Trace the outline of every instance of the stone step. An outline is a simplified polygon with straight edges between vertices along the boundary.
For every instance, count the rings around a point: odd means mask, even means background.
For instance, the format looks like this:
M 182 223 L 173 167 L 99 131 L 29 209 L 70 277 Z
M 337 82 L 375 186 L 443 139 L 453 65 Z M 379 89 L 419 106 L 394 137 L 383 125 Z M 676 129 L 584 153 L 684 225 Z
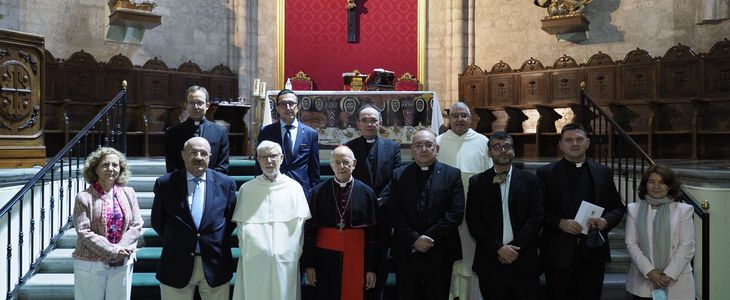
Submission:
M 48 254 L 44 260 L 39 265 L 37 270 L 41 273 L 73 273 L 73 262 L 74 260 L 72 256 L 74 249 L 55 249 L 48 253 Z M 135 272 L 155 272 L 158 264 L 158 261 L 162 251 L 162 247 L 146 247 L 144 248 L 139 248 L 136 255 L 137 257 L 134 267 Z M 232 248 L 231 251 L 236 264 L 241 251 L 237 248 Z
M 142 233 L 138 239 L 138 248 L 149 247 L 162 247 L 162 241 L 160 237 L 155 230 L 149 227 L 142 228 Z M 76 231 L 72 228 L 64 232 L 57 242 L 57 249 L 71 249 L 75 248 L 76 243 L 77 235 Z M 238 247 L 238 239 L 237 234 L 234 228 L 230 241 L 230 245 L 233 247 Z
M 611 262 L 606 264 L 606 274 L 627 274 L 631 261 L 630 257 L 626 249 L 611 249 Z
M 161 157 L 159 158 L 151 158 L 147 159 L 143 158 L 138 158 L 128 158 L 128 166 L 131 172 L 133 177 L 158 177 L 166 173 L 165 159 Z

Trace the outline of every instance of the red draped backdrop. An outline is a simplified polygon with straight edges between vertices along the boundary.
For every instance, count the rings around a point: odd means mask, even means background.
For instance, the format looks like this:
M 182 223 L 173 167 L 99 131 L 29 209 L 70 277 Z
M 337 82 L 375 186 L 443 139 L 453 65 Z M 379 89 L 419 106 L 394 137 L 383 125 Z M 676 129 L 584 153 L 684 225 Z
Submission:
M 300 70 L 308 74 L 315 82 L 317 90 L 342 90 L 342 82 L 341 73 L 357 69 L 367 75 L 374 67 L 394 71 L 397 77 L 406 72 L 417 74 L 418 59 L 417 55 L 418 35 L 418 0 L 356 0 L 357 6 L 356 11 L 359 16 L 359 34 L 357 43 L 347 43 L 347 17 L 346 0 L 285 0 L 285 51 L 284 74 L 285 78 L 291 77 Z

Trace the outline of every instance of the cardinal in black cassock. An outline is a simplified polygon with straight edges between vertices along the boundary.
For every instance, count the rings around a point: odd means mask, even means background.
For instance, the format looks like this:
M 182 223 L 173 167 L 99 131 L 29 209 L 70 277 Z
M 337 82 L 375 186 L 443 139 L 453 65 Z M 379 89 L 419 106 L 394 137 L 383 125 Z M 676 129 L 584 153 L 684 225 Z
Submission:
M 306 283 L 314 289 L 311 296 L 319 300 L 357 300 L 370 298 L 369 292 L 375 287 L 377 266 L 382 259 L 379 249 L 381 242 L 377 227 L 381 219 L 375 192 L 366 184 L 352 177 L 356 162 L 353 152 L 346 146 L 340 146 L 333 151 L 330 164 L 336 176 L 321 183 L 314 187 L 309 202 L 312 218 L 305 223 L 304 238 L 304 246 L 301 264 L 306 273 Z

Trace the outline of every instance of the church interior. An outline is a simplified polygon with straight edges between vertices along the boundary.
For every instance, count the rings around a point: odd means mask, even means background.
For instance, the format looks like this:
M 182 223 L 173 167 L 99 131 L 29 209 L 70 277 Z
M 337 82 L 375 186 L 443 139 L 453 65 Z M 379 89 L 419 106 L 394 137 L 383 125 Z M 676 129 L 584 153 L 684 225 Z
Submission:
M 558 143 L 562 126 L 571 123 L 584 123 L 591 133 L 591 157 L 613 169 L 617 187 L 625 203 L 635 202 L 640 170 L 653 163 L 671 165 L 682 179 L 684 190 L 694 207 L 696 299 L 730 299 L 730 258 L 724 254 L 730 243 L 724 230 L 730 226 L 730 31 L 730 0 L 542 0 L 528 1 L 454 0 L 211 0 L 189 1 L 161 0 L 0 0 L 0 216 L 0 294 L 10 299 L 73 299 L 73 249 L 76 238 L 71 220 L 73 196 L 86 187 L 81 172 L 84 158 L 99 145 L 114 145 L 128 157 L 145 225 L 135 266 L 132 299 L 159 299 L 159 284 L 153 274 L 161 251 L 161 238 L 148 226 L 155 179 L 165 174 L 164 130 L 187 119 L 185 113 L 186 89 L 194 84 L 207 88 L 211 105 L 205 117 L 229 129 L 230 173 L 239 186 L 254 177 L 253 157 L 260 128 L 278 118 L 274 100 L 279 89 L 295 89 L 300 101 L 299 120 L 318 130 L 322 178 L 333 177 L 328 161 L 332 148 L 359 136 L 356 111 L 370 104 L 381 112 L 383 124 L 378 134 L 401 145 L 404 161 L 412 161 L 409 148 L 413 134 L 420 129 L 448 130 L 447 109 L 460 100 L 470 106 L 472 129 L 486 136 L 502 130 L 513 136 L 517 165 L 531 171 L 562 156 Z M 631 299 L 624 289 L 629 263 L 622 228 L 610 237 L 612 261 L 607 267 L 602 299 Z

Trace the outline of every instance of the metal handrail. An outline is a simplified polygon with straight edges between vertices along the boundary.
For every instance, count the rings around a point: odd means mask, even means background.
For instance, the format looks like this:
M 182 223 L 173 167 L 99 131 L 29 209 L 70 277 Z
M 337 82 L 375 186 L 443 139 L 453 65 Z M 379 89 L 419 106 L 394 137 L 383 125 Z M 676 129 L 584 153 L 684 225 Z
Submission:
M 75 192 L 78 193 L 83 182 L 82 162 L 86 155 L 100 146 L 112 146 L 126 154 L 127 140 L 127 82 L 123 81 L 121 91 L 94 117 L 51 159 L 0 209 L 0 220 L 7 218 L 7 290 L 6 299 L 13 299 L 17 294 L 21 286 L 37 271 L 37 267 L 41 260 L 54 248 L 56 243 L 65 230 L 71 227 L 72 194 L 75 180 Z M 17 267 L 18 281 L 14 286 L 11 281 L 12 273 L 13 235 L 17 235 L 19 258 Z M 23 254 L 25 238 L 23 228 L 29 228 L 30 254 L 29 264 L 24 265 Z M 24 202 L 30 197 L 30 217 L 24 225 Z M 40 254 L 35 257 L 36 230 L 40 230 Z M 13 233 L 15 221 L 11 218 L 14 208 L 18 210 L 19 222 L 18 229 Z M 40 205 L 38 227 L 36 223 L 36 205 Z M 47 226 L 52 236 L 46 239 L 46 230 Z M 50 221 L 46 223 L 47 212 Z M 54 210 L 58 203 L 58 213 Z M 56 189 L 58 185 L 58 194 L 54 194 Z M 53 220 L 57 215 L 59 220 Z M 50 186 L 47 192 L 46 185 Z
M 591 139 L 591 152 L 595 152 L 591 155 L 598 160 L 604 159 L 603 163 L 612 168 L 614 174 L 619 176 L 619 190 L 624 187 L 624 196 L 627 202 L 631 199 L 632 203 L 636 201 L 636 193 L 630 192 L 636 190 L 637 176 L 642 176 L 646 167 L 655 165 L 655 162 L 636 142 L 585 90 L 585 83 L 581 83 L 581 98 L 582 112 L 580 117 L 582 125 L 589 131 Z M 683 200 L 694 208 L 694 212 L 702 221 L 702 227 L 701 231 L 702 237 L 702 282 L 701 293 L 702 299 L 709 299 L 710 253 L 710 214 L 699 202 L 682 188 Z M 631 156 L 624 154 L 617 144 L 621 145 L 625 144 L 628 149 L 624 149 L 624 152 L 632 152 L 637 155 Z M 641 172 L 637 172 L 637 167 L 640 163 Z M 629 166 L 633 166 L 633 171 L 629 170 Z M 606 140 L 606 145 L 599 143 Z M 610 157 L 611 163 L 607 162 Z M 628 188 L 631 183 L 632 188 Z

